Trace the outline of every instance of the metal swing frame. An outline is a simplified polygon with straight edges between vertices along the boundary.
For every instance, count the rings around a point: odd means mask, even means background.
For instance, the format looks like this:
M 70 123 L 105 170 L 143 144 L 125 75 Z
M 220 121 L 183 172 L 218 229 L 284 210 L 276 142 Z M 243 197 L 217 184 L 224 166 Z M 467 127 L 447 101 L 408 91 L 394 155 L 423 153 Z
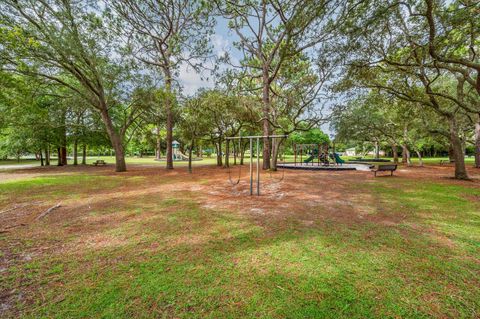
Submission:
M 259 196 L 260 194 L 260 159 L 259 161 L 260 155 L 260 139 L 269 138 L 287 138 L 289 135 L 265 135 L 261 136 L 246 136 L 230 137 L 226 137 L 226 140 L 245 139 L 249 139 L 250 159 L 249 167 L 250 185 L 250 195 L 253 196 L 253 184 L 254 180 L 253 175 L 253 140 L 256 140 L 256 180 L 255 178 L 256 184 L 256 195 Z M 237 184 L 240 182 L 238 180 Z

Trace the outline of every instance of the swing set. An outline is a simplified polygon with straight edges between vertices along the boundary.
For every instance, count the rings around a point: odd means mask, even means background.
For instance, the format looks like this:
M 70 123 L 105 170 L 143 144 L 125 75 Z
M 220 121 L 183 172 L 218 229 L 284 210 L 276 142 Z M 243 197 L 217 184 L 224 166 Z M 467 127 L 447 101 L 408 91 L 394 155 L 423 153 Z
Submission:
M 268 135 L 264 136 L 245 136 L 231 137 L 227 137 L 226 140 L 239 140 L 239 150 L 241 150 L 241 143 L 243 139 L 249 139 L 250 161 L 249 165 L 250 187 L 250 195 L 253 195 L 253 184 L 254 180 L 253 173 L 253 159 L 254 139 L 256 142 L 256 195 L 259 196 L 260 192 L 260 140 L 267 138 L 274 140 L 288 137 L 288 135 Z M 240 165 L 238 178 L 235 180 L 232 179 L 232 174 L 229 166 L 228 175 L 229 173 L 229 180 L 232 185 L 236 185 L 239 184 L 241 177 L 241 167 Z M 278 182 L 282 181 L 284 177 L 284 172 L 282 169 L 282 177 Z M 227 160 L 230 154 L 227 151 Z M 237 152 L 234 152 L 234 156 L 236 156 Z M 277 144 L 280 145 L 280 143 Z

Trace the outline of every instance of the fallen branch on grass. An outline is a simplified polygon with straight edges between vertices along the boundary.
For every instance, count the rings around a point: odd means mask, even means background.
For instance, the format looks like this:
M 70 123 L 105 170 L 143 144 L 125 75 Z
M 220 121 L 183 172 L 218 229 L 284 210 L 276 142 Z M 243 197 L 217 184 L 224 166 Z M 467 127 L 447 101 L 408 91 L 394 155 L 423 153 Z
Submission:
M 59 203 L 56 205 L 51 207 L 36 217 L 36 220 L 38 220 L 44 217 L 50 213 L 54 210 L 59 208 L 60 206 L 61 208 L 61 204 Z

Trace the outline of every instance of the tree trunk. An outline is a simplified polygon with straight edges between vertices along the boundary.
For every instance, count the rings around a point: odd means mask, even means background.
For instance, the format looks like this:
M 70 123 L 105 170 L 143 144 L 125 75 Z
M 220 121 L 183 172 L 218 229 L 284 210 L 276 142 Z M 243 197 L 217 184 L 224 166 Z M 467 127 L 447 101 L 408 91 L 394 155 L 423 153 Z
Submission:
M 380 155 L 379 157 L 379 150 L 380 152 L 378 140 L 376 140 L 375 143 L 375 159 L 379 159 Z
M 67 150 L 66 146 L 62 146 L 60 149 L 61 153 L 61 159 L 62 165 L 66 165 L 68 164 L 67 161 Z
M 234 159 L 233 165 L 237 165 L 237 156 L 238 154 L 237 145 L 234 141 L 233 144 L 233 161 Z
M 47 145 L 45 149 L 45 164 L 46 166 L 50 166 L 50 145 L 47 144 Z
M 395 164 L 398 164 L 399 160 L 398 155 L 398 148 L 396 144 L 393 144 L 392 147 L 393 159 Z
M 85 165 L 86 165 L 86 159 L 87 153 L 86 155 L 87 148 L 86 144 L 83 144 L 82 149 L 82 163 L 80 164 Z
M 66 112 L 65 110 L 62 114 L 62 121 L 61 140 L 60 150 L 61 160 L 61 164 L 63 165 L 67 165 L 67 139 L 66 120 Z
M 454 161 L 455 159 L 453 147 L 451 143 L 451 139 L 450 138 L 450 143 L 449 147 L 448 156 L 450 161 Z
M 192 139 L 188 152 L 189 152 L 188 155 L 188 167 L 189 173 L 192 173 L 192 154 L 194 145 L 194 141 Z
M 419 166 L 422 166 L 423 168 L 423 159 L 420 151 L 416 150 L 416 153 L 418 157 L 419 161 Z
M 215 145 L 216 145 L 217 161 L 217 166 L 221 167 L 222 165 L 222 143 L 220 139 L 219 140 Z
M 402 163 L 408 165 L 406 166 L 411 166 L 412 163 L 411 162 L 410 152 L 407 145 L 405 144 L 403 144 L 402 147 Z
M 172 94 L 172 80 L 169 68 L 164 68 L 165 78 L 165 86 L 166 92 L 165 107 L 167 120 L 166 127 L 166 142 L 167 146 L 166 155 L 167 159 L 166 160 L 166 169 L 173 169 L 173 145 L 172 147 L 173 139 L 173 117 L 171 96 Z
M 228 168 L 229 166 L 230 144 L 230 139 L 229 141 L 227 138 L 226 143 L 225 158 L 224 167 Z
M 73 155 L 74 159 L 73 161 L 73 165 L 78 165 L 78 158 L 77 160 L 78 152 L 78 140 L 76 139 L 74 139 L 73 148 Z
M 480 168 L 480 114 L 479 114 L 477 123 L 475 123 L 475 166 L 476 168 Z
M 160 160 L 161 158 L 161 141 L 160 128 L 161 127 L 157 126 L 156 147 L 156 153 L 155 158 L 156 160 Z
M 262 96 L 263 108 L 262 112 L 263 118 L 263 136 L 270 136 L 270 124 L 269 120 L 270 116 L 270 89 L 268 75 L 268 69 L 264 66 L 263 75 L 263 92 Z M 263 140 L 263 169 L 265 170 L 270 169 L 270 161 L 271 151 L 269 138 L 265 137 Z
M 246 143 L 242 143 L 241 145 L 240 156 L 240 165 L 243 165 L 244 164 L 244 160 L 246 148 L 247 144 Z
M 281 144 L 283 140 L 283 138 L 272 139 L 272 145 L 271 164 L 271 170 L 276 171 L 277 169 L 278 158 L 279 152 L 278 153 Z
M 112 146 L 115 151 L 116 168 L 116 172 L 122 172 L 126 171 L 126 166 L 124 149 L 122 139 L 114 127 L 110 117 L 107 110 L 105 105 L 100 113 L 110 139 Z
M 42 150 L 41 148 L 39 154 L 40 154 L 40 158 L 41 166 L 44 166 L 44 160 Z
M 450 141 L 453 155 L 455 163 L 455 179 L 469 179 L 466 169 L 465 165 L 464 154 L 462 146 L 462 142 L 459 136 L 458 131 L 456 120 L 453 115 L 449 118 L 450 134 Z
M 61 148 L 59 147 L 57 147 L 57 166 L 61 166 L 63 165 L 62 162 Z

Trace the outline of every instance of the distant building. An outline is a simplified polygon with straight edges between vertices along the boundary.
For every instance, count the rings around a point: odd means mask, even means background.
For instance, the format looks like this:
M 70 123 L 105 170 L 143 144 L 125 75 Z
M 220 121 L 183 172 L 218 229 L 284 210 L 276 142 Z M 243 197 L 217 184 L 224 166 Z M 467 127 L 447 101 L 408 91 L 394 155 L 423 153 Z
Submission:
M 350 148 L 345 150 L 345 155 L 348 156 L 357 156 L 356 149 L 354 148 Z
M 384 157 L 386 155 L 385 151 L 381 150 L 379 150 L 379 155 L 380 157 Z M 370 156 L 375 156 L 375 154 L 376 156 L 375 151 L 370 151 L 366 154 Z
M 346 149 L 345 154 L 346 156 L 350 156 L 354 157 L 356 156 L 360 156 L 364 155 L 360 152 L 361 153 L 357 153 L 355 148 L 348 148 L 350 149 Z M 371 156 L 375 156 L 375 150 L 371 150 L 373 151 L 369 151 L 366 155 Z M 379 150 L 379 156 L 383 157 L 384 156 L 386 155 L 385 151 L 381 150 Z

